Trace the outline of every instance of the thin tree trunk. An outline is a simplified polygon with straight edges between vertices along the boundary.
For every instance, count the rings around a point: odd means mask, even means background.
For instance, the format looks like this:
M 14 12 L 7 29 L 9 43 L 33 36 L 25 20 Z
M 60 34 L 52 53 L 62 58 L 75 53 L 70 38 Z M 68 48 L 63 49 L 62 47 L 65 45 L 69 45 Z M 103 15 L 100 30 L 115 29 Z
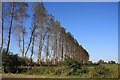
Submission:
M 27 47 L 25 54 L 25 58 L 28 51 L 32 41 L 32 37 L 37 27 L 38 26 L 35 26 L 32 31 L 30 38 L 30 40 Z
M 38 51 L 38 58 L 36 64 L 38 65 L 42 65 L 41 58 L 41 53 L 43 45 L 44 39 L 45 41 L 45 35 L 46 37 L 47 33 L 46 31 L 44 35 L 43 34 L 43 28 L 41 28 L 40 35 L 39 50 Z
M 12 5 L 11 13 L 11 17 L 9 30 L 8 35 L 8 41 L 6 50 L 6 54 L 9 50 L 10 42 L 11 38 L 11 34 L 12 26 L 13 19 L 14 11 L 14 3 L 12 1 L 11 5 Z
M 22 36 L 23 40 L 22 38 L 23 42 L 22 40 L 23 43 L 22 44 L 22 58 L 24 58 L 24 33 L 23 31 Z
M 38 55 L 37 64 L 40 65 L 41 65 L 41 57 L 42 45 L 42 40 L 43 38 L 42 33 L 42 29 L 40 32 L 40 37 L 39 48 Z
M 17 36 L 19 37 L 18 42 L 19 49 L 22 53 L 21 45 L 20 42 L 21 44 L 20 35 Z
M 48 65 L 48 61 L 49 49 L 49 35 L 48 33 L 47 41 L 47 45 L 46 56 L 46 62 Z
M 62 47 L 61 58 L 61 62 L 63 62 L 63 39 L 62 41 Z
M 55 64 L 54 62 L 55 66 L 57 62 L 57 60 L 56 62 L 57 54 L 57 38 L 55 41 L 55 52 L 54 55 L 55 53 L 54 59 Z
M 32 41 L 32 46 L 30 58 L 30 64 L 32 64 L 32 57 L 34 53 L 34 40 L 35 36 L 33 36 Z

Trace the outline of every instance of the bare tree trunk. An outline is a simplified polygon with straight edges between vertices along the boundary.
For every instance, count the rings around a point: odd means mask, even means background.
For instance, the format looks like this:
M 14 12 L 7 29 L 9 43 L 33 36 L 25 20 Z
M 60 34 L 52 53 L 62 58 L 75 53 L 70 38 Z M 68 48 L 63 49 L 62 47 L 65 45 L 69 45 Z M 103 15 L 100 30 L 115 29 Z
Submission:
M 22 58 L 24 58 L 24 30 L 22 33 L 22 41 L 23 39 L 22 43 L 23 41 L 22 46 Z
M 28 51 L 32 41 L 32 37 L 37 27 L 38 26 L 35 26 L 32 31 L 30 38 L 30 40 L 27 47 L 25 54 L 25 58 Z
M 34 40 L 35 36 L 33 36 L 32 41 L 32 46 L 30 58 L 30 64 L 32 64 L 32 57 L 34 53 Z
M 41 56 L 42 46 L 42 41 L 43 43 L 42 39 L 43 41 L 42 31 L 41 29 L 40 33 L 40 37 L 39 48 L 38 55 L 37 64 L 40 65 L 41 65 Z
M 13 19 L 14 11 L 14 3 L 12 1 L 11 5 L 12 3 L 11 15 L 10 26 L 9 24 L 10 28 L 9 26 L 8 38 L 7 48 L 5 49 L 7 49 L 6 52 L 6 54 L 9 50 L 10 43 L 11 37 L 11 32 Z
M 4 17 L 3 12 L 3 2 L 2 5 L 2 36 L 1 49 L 0 49 L 1 51 L 3 47 L 3 43 L 5 42 L 3 42 L 4 34 L 4 26 L 3 23 L 4 19 L 3 15 Z
M 48 33 L 47 41 L 47 45 L 46 56 L 46 64 L 48 64 L 48 60 L 49 50 L 49 35 Z
M 22 52 L 21 46 L 20 42 L 21 44 L 20 35 L 18 35 L 19 39 L 18 40 L 18 45 L 21 52 Z
M 61 62 L 63 62 L 63 39 L 62 41 L 62 46 L 61 57 Z
M 56 60 L 57 56 L 57 38 L 55 41 L 55 47 L 54 51 L 55 50 L 54 56 L 54 60 L 55 64 L 54 62 L 55 66 L 57 62 Z

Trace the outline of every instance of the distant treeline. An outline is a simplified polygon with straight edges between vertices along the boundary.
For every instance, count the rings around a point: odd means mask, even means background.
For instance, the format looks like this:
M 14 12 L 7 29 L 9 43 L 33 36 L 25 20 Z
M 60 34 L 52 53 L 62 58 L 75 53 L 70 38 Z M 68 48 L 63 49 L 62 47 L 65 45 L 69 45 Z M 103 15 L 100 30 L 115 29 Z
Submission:
M 26 61 L 29 59 L 29 62 L 26 63 L 31 64 L 33 63 L 33 55 L 36 56 L 37 56 L 36 63 L 36 64 L 41 65 L 42 65 L 42 62 L 45 62 L 47 64 L 58 64 L 63 62 L 66 55 L 67 56 L 68 56 L 75 59 L 81 63 L 87 63 L 87 62 L 89 59 L 89 55 L 87 51 L 83 48 L 73 36 L 70 32 L 67 32 L 65 28 L 61 26 L 60 22 L 57 19 L 56 21 L 54 17 L 51 13 L 50 15 L 42 2 L 27 3 L 25 2 L 3 2 L 2 5 L 2 34 L 1 47 L 1 51 L 5 48 L 6 53 L 8 53 L 11 46 L 10 45 L 17 48 L 18 47 L 19 50 L 22 56 L 22 59 Z M 11 44 L 11 40 L 15 39 L 13 40 L 15 40 L 14 44 Z M 32 20 L 31 23 L 28 23 L 27 19 Z M 18 46 L 14 46 L 12 45 L 17 44 Z M 28 10 L 29 8 L 30 12 L 28 12 Z M 27 54 L 29 53 L 30 55 L 28 56 Z M 32 24 L 30 25 L 27 24 Z M 30 6 L 31 5 L 33 6 Z

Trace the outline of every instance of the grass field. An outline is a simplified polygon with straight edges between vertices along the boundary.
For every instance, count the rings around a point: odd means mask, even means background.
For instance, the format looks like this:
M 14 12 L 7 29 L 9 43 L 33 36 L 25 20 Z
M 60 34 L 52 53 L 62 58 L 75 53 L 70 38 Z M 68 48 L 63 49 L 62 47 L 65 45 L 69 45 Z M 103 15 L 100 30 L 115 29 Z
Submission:
M 19 74 L 19 73 L 14 74 L 8 73 L 7 74 L 3 73 L 2 76 L 4 78 L 118 78 L 118 65 L 116 64 L 102 64 L 98 65 L 87 65 L 81 66 L 88 69 L 88 72 L 84 73 L 82 73 L 79 75 L 65 75 L 68 73 L 73 69 L 66 68 L 63 66 L 59 66 L 55 67 L 51 66 L 47 67 L 49 66 L 38 67 L 34 67 L 30 69 L 26 72 L 22 73 Z M 106 69 L 110 69 L 109 70 L 108 72 L 104 72 L 101 68 L 100 71 L 101 73 L 102 71 L 105 73 L 101 74 L 96 71 L 99 71 L 99 67 L 98 69 L 99 66 L 104 68 L 105 67 Z M 34 71 L 37 70 L 36 72 Z

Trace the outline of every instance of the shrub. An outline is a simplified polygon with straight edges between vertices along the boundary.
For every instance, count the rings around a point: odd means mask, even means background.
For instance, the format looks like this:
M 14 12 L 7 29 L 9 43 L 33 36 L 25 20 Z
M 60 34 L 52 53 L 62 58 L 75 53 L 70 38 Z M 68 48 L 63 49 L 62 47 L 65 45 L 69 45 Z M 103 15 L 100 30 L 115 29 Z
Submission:
M 83 67 L 81 68 L 82 70 L 81 69 L 82 73 L 88 73 L 89 71 L 90 70 L 86 67 Z
M 51 66 L 49 67 L 47 66 L 47 67 L 46 66 L 41 66 L 41 67 L 32 67 L 32 68 L 28 68 L 27 71 L 25 72 L 25 74 L 33 75 L 34 74 L 34 75 L 41 75 L 41 74 L 55 74 L 55 70 L 56 70 L 55 67 L 52 67 Z M 57 71 L 56 71 L 57 72 Z M 57 73 L 56 74 L 57 74 Z
M 98 66 L 96 67 L 92 70 L 89 72 L 93 75 L 90 75 L 90 78 L 104 78 L 110 76 L 108 75 L 109 73 L 109 68 L 107 68 L 102 66 Z
M 54 75 L 61 75 L 62 71 L 61 69 L 57 69 L 54 71 Z
M 18 68 L 17 71 L 17 73 L 23 73 L 27 71 L 27 68 Z
M 6 50 L 3 50 L 2 53 L 2 66 L 5 73 L 9 73 L 8 72 L 12 73 L 16 73 L 18 68 L 18 66 L 22 65 L 21 64 L 20 60 L 17 54 L 14 54 L 10 52 L 6 53 Z
M 71 58 L 68 56 L 66 56 L 64 60 L 64 65 L 67 67 L 76 69 L 80 69 L 81 68 L 81 64 L 76 60 L 72 58 Z
M 79 63 L 76 59 L 68 57 L 67 55 L 64 60 L 64 65 L 69 68 L 71 68 L 71 70 L 67 73 L 68 77 L 70 75 L 81 75 L 81 74 L 89 72 L 88 68 L 83 66 L 82 68 L 82 64 Z
M 104 64 L 104 60 L 100 59 L 97 63 L 102 64 Z
M 67 74 L 67 76 L 72 75 L 78 75 L 76 76 L 80 75 L 79 76 L 84 73 L 88 73 L 89 72 L 88 68 L 84 67 L 83 68 L 77 69 L 71 68 L 71 69 Z
M 108 73 L 109 72 L 109 68 L 104 67 L 102 66 L 98 66 L 100 67 L 95 67 L 95 71 L 96 70 L 98 74 L 104 74 L 104 75 Z
M 32 74 L 36 75 L 43 74 L 44 73 L 44 69 L 39 68 L 35 67 L 33 68 L 28 68 L 26 72 L 25 73 L 25 74 L 34 75 Z
M 110 64 L 116 64 L 116 62 L 112 60 L 107 62 Z
M 76 73 L 76 71 L 73 67 L 67 74 L 67 76 L 74 75 L 76 75 L 75 71 Z

